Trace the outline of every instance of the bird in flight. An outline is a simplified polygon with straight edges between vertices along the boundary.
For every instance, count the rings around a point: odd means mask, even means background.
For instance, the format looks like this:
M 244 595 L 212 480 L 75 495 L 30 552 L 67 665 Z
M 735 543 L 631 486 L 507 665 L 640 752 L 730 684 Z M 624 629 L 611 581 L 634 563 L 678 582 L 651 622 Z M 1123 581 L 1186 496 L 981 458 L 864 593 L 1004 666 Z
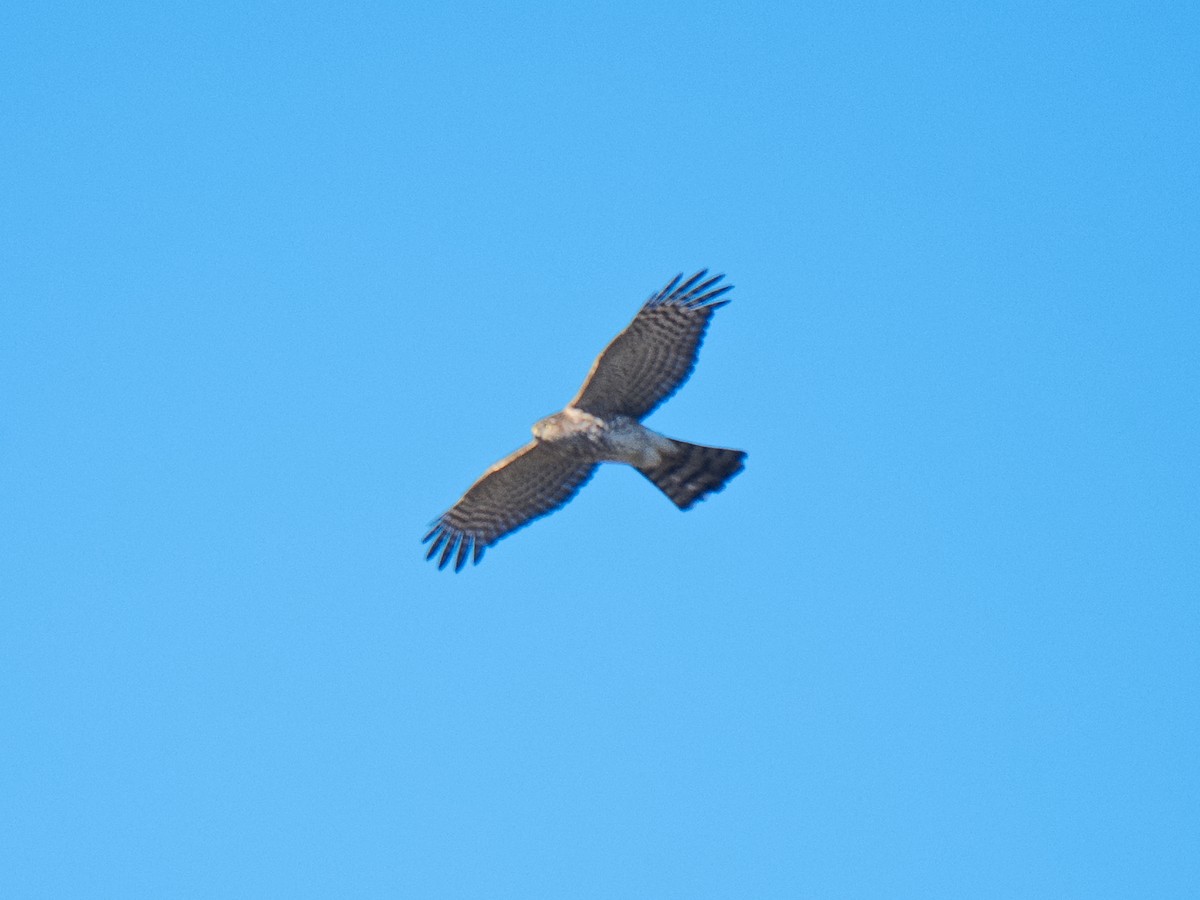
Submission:
M 421 542 L 433 541 L 425 558 L 431 559 L 440 552 L 439 570 L 453 561 L 455 571 L 461 571 L 470 556 L 477 565 L 485 550 L 510 533 L 564 505 L 582 488 L 602 461 L 631 464 L 684 511 L 711 492 L 718 491 L 744 467 L 744 451 L 704 446 L 664 437 L 640 422 L 680 388 L 693 371 L 701 343 L 714 311 L 731 301 L 721 298 L 732 286 L 717 286 L 724 275 L 708 276 L 704 269 L 684 281 L 681 274 L 649 298 L 631 322 L 597 357 L 578 395 L 564 409 L 533 424 L 534 440 L 489 468 L 447 512 L 439 516 Z

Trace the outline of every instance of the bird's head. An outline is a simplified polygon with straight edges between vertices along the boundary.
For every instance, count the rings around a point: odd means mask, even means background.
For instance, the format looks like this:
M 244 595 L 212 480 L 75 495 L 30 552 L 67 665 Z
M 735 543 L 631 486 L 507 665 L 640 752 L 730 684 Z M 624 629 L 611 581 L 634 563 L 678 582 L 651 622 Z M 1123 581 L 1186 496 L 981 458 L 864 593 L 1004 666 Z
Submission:
M 562 430 L 562 426 L 560 421 L 561 413 L 557 413 L 546 417 L 536 422 L 532 427 L 532 433 L 534 438 L 540 441 L 552 440 L 559 436 Z

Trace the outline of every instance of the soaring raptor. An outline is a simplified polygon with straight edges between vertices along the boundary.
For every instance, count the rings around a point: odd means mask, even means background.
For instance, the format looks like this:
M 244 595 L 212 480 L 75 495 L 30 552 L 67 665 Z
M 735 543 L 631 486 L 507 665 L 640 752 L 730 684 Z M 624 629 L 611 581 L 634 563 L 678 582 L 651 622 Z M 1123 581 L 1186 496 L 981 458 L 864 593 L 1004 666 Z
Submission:
M 714 311 L 730 301 L 721 298 L 732 286 L 716 287 L 724 275 L 706 278 L 706 269 L 683 281 L 681 274 L 649 298 L 633 320 L 596 359 L 578 395 L 563 410 L 537 422 L 532 429 L 534 440 L 488 469 L 452 508 L 438 518 L 422 542 L 433 541 L 426 558 L 430 559 L 440 552 L 439 569 L 454 560 L 455 571 L 460 571 L 470 555 L 477 564 L 485 549 L 510 533 L 566 504 L 590 478 L 601 461 L 632 464 L 684 511 L 710 492 L 718 491 L 743 468 L 745 452 L 683 442 L 660 435 L 639 423 L 683 385 L 693 370 L 706 329 Z

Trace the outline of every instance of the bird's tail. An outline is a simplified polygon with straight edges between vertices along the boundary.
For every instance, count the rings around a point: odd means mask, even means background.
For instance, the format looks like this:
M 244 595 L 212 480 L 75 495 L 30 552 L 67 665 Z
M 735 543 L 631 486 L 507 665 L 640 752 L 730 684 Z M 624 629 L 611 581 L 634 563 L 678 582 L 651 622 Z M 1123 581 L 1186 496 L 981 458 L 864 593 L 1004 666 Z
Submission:
M 668 496 L 681 509 L 686 510 L 709 493 L 721 490 L 731 478 L 741 471 L 747 454 L 741 451 L 705 446 L 670 439 L 671 451 L 662 454 L 661 462 L 652 467 L 639 467 L 638 470 Z

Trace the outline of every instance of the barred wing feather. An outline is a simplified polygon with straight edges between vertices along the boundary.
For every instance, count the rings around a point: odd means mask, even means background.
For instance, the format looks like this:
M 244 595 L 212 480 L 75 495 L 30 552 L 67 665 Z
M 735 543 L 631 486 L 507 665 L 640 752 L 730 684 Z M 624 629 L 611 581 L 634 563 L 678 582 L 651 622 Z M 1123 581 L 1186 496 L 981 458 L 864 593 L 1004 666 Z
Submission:
M 489 468 L 454 506 L 436 520 L 422 542 L 433 541 L 426 558 L 430 559 L 440 551 L 439 569 L 445 568 L 453 558 L 455 571 L 461 571 L 470 555 L 477 564 L 485 549 L 526 524 L 559 508 L 572 498 L 594 473 L 597 464 L 566 451 L 564 447 L 533 441 Z
M 718 299 L 733 286 L 716 287 L 724 275 L 706 277 L 706 269 L 683 281 L 681 274 L 649 299 L 627 328 L 620 333 L 596 359 L 583 386 L 571 405 L 598 416 L 625 415 L 640 420 L 676 392 L 693 371 L 704 335 L 714 311 L 730 301 Z

